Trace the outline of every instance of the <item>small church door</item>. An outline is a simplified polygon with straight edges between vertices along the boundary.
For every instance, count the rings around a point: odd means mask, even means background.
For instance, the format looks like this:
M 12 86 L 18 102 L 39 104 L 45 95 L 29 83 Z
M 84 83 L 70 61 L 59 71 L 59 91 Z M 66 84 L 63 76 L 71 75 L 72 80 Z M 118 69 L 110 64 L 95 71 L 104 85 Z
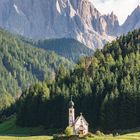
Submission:
M 83 130 L 79 130 L 79 135 L 83 135 L 84 133 L 84 131 Z
M 79 129 L 79 133 L 80 135 L 84 135 L 84 129 L 83 125 L 80 125 Z

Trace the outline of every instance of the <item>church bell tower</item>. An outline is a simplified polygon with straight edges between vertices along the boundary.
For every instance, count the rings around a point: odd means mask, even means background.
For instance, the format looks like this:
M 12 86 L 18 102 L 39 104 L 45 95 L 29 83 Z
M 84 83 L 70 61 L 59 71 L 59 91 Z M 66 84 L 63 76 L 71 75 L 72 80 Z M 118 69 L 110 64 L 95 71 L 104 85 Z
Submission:
M 71 99 L 69 103 L 69 126 L 73 126 L 75 120 L 75 116 L 74 103 L 72 100 L 72 96 L 71 95 Z

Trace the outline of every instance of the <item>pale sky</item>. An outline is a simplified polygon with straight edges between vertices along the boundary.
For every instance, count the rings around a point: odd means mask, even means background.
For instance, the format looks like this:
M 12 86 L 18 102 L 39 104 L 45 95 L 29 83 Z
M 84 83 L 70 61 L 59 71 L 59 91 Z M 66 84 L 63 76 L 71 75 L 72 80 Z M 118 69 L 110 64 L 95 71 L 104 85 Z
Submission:
M 133 10 L 139 5 L 140 5 L 140 0 L 91 0 L 89 1 L 93 2 L 94 6 L 103 14 L 107 14 L 112 12 L 113 10 L 114 14 L 116 14 L 119 20 L 120 24 L 122 24 L 126 19 L 128 15 L 130 15 Z

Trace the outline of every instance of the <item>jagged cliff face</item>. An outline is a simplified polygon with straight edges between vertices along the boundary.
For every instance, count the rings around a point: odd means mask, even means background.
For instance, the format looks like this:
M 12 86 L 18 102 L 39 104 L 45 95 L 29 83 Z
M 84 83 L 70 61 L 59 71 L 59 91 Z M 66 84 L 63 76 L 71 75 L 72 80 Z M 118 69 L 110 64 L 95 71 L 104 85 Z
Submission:
M 89 47 L 93 49 L 97 48 L 101 48 L 106 41 L 112 40 L 115 31 L 114 28 L 119 25 L 117 19 L 114 15 L 102 16 L 96 8 L 87 0 L 0 0 L 0 26 L 17 33 L 34 39 L 53 38 L 60 38 L 64 37 L 76 39 Z
M 119 24 L 118 19 L 116 15 L 115 16 L 113 12 L 112 11 L 111 15 L 104 15 L 104 17 L 107 23 L 108 31 L 107 29 L 106 33 L 113 36 L 117 36 L 116 35 L 118 32 L 120 27 Z
M 97 48 L 102 48 L 104 43 L 113 39 L 117 35 L 123 32 L 122 28 L 120 33 L 120 29 L 118 20 L 116 16 L 112 13 L 109 15 L 102 15 L 93 5 L 89 0 L 0 0 L 0 26 L 5 28 L 11 31 L 34 39 L 57 38 L 62 38 L 64 37 L 69 38 L 73 38 L 81 42 L 90 48 L 94 50 Z M 124 30 L 127 31 L 127 29 Z
M 128 32 L 133 30 L 136 29 L 140 28 L 140 6 L 139 6 L 131 13 L 133 14 L 129 15 L 125 22 L 121 27 L 119 33 L 120 34 L 124 33 L 124 34 L 128 33 Z

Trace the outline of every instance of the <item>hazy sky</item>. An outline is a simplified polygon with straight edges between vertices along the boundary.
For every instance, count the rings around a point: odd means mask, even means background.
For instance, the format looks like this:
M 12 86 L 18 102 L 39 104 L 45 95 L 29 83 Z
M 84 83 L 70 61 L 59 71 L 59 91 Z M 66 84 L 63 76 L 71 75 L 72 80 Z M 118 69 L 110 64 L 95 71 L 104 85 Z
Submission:
M 113 11 L 118 17 L 120 24 L 122 24 L 124 22 L 128 15 L 130 15 L 133 10 L 139 5 L 140 5 L 140 0 L 89 0 L 92 1 L 95 7 L 103 14 L 107 14 L 112 12 Z

